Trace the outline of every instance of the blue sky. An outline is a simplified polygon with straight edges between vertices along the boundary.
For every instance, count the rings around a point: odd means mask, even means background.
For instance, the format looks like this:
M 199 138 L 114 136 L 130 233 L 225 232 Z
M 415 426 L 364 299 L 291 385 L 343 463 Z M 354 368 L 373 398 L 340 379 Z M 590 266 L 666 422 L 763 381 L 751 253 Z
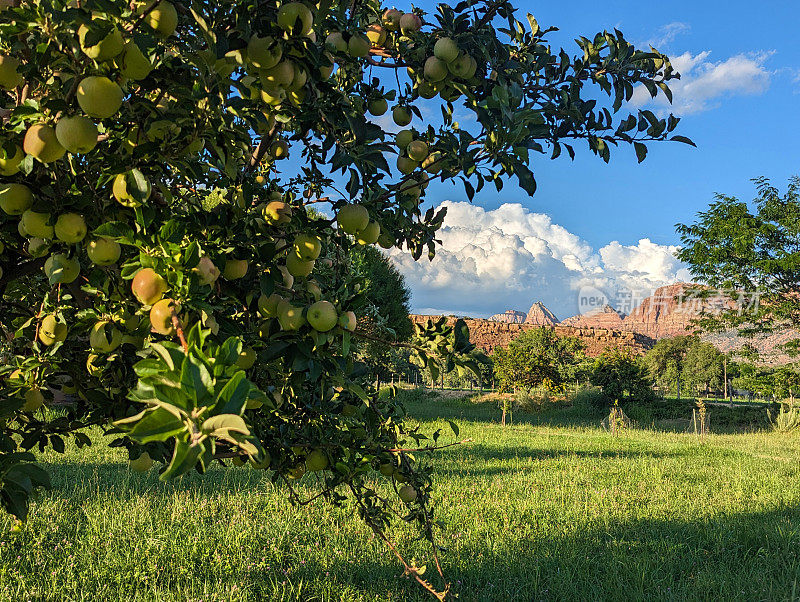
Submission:
M 725 2 L 691 2 L 653 3 L 636 1 L 596 2 L 537 2 L 534 14 L 541 25 L 557 25 L 561 30 L 552 36 L 553 41 L 574 49 L 573 37 L 616 27 L 635 43 L 660 42 L 659 49 L 672 55 L 709 53 L 703 63 L 712 67 L 741 55 L 759 62 L 768 75 L 764 91 L 726 89 L 717 81 L 707 82 L 709 98 L 702 108 L 685 113 L 679 129 L 697 143 L 697 150 L 680 144 L 653 145 L 646 161 L 638 166 L 631 149 L 621 149 L 608 166 L 585 150 L 573 161 L 562 159 L 552 162 L 541 157 L 533 166 L 540 189 L 532 199 L 512 184 L 499 193 L 493 191 L 480 195 L 475 203 L 491 209 L 505 202 L 521 202 L 533 211 L 547 213 L 553 220 L 598 248 L 612 240 L 634 245 L 642 236 L 663 244 L 678 243 L 673 224 L 690 219 L 719 192 L 751 198 L 753 191 L 749 178 L 765 175 L 780 183 L 800 170 L 800 155 L 795 142 L 800 134 L 798 107 L 800 100 L 800 69 L 796 62 L 797 29 L 800 24 L 800 4 L 793 2 L 768 2 L 757 5 L 734 0 Z M 458 187 L 442 185 L 431 189 L 429 197 L 461 199 Z M 519 4 L 524 15 L 527 3 Z
M 678 132 L 695 140 L 697 148 L 671 142 L 652 146 L 645 162 L 637 165 L 632 149 L 620 148 L 608 166 L 583 147 L 575 160 L 537 158 L 532 165 L 539 187 L 532 199 L 510 181 L 500 193 L 486 189 L 469 206 L 459 185 L 437 183 L 428 187 L 428 205 L 448 204 L 449 214 L 441 234 L 444 245 L 434 262 L 415 262 L 399 251 L 391 254 L 410 285 L 414 312 L 486 316 L 511 308 L 525 311 L 534 301 L 541 300 L 561 318 L 580 312 L 579 297 L 585 290 L 597 290 L 613 304 L 626 293 L 639 300 L 659 286 L 691 278 L 687 270 L 672 256 L 679 242 L 673 225 L 688 222 L 720 192 L 751 200 L 754 190 L 750 179 L 765 175 L 781 186 L 800 169 L 798 102 L 800 98 L 800 70 L 795 59 L 800 4 L 793 2 L 746 3 L 739 0 L 659 3 L 623 0 L 599 3 L 582 0 L 566 2 L 519 3 L 521 20 L 530 10 L 542 26 L 556 25 L 561 30 L 549 36 L 552 43 L 575 52 L 574 37 L 616 27 L 634 44 L 652 44 L 669 55 L 684 77 L 674 85 L 676 113 L 683 117 Z M 666 105 L 647 105 L 664 113 Z M 425 2 L 423 8 L 430 11 L 435 3 Z

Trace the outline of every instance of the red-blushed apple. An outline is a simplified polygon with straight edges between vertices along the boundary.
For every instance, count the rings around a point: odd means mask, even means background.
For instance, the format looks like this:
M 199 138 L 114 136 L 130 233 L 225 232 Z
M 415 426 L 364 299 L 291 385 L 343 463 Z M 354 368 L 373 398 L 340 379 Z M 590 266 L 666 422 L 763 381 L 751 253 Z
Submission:
M 172 335 L 175 331 L 173 320 L 173 313 L 176 314 L 180 311 L 180 307 L 174 300 L 167 298 L 156 302 L 152 307 L 149 314 L 150 323 L 152 328 L 156 333 L 164 335 Z
M 338 323 L 342 329 L 352 332 L 356 330 L 357 324 L 357 318 L 356 314 L 352 311 L 348 311 L 342 313 L 339 317 Z
M 162 299 L 164 293 L 167 289 L 167 284 L 165 280 L 151 268 L 143 268 L 136 273 L 131 283 L 132 294 L 144 305 L 152 305 Z
M 62 158 L 67 151 L 59 142 L 56 135 L 55 129 L 49 124 L 40 123 L 30 126 L 26 132 L 23 142 L 23 149 L 27 154 L 32 156 L 42 163 L 47 164 L 58 160 Z

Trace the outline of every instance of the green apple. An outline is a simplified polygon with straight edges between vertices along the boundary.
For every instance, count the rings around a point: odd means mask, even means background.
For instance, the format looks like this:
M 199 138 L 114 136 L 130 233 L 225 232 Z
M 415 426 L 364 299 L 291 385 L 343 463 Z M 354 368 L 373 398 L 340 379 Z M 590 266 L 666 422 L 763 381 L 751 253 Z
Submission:
M 249 266 L 249 262 L 246 260 L 228 259 L 225 264 L 222 275 L 224 279 L 229 281 L 243 278 L 247 273 Z
M 271 68 L 259 71 L 259 79 L 265 87 L 288 87 L 293 81 L 296 74 L 296 68 L 294 63 L 289 60 L 283 60 Z
M 43 238 L 33 237 L 28 240 L 28 253 L 34 257 L 42 257 L 48 254 L 52 243 L 52 241 Z
M 397 31 L 400 27 L 400 21 L 403 15 L 402 11 L 395 8 L 384 10 L 382 18 L 383 27 L 388 31 Z
M 68 244 L 75 244 L 83 240 L 87 233 L 87 227 L 84 218 L 80 215 L 73 213 L 67 213 L 59 216 L 55 222 L 54 231 L 56 238 Z
M 381 46 L 385 43 L 387 36 L 386 30 L 378 23 L 371 23 L 366 30 L 366 36 L 373 46 Z
M 285 139 L 276 139 L 271 145 L 268 152 L 271 157 L 276 160 L 279 160 L 287 158 L 289 153 L 289 146 Z
M 88 24 L 82 24 L 78 30 L 78 38 L 81 49 L 86 56 L 99 62 L 106 61 L 115 57 L 122 52 L 123 46 L 123 39 L 121 33 L 114 25 L 104 39 L 92 45 L 86 45 L 86 38 L 91 30 Z
M 23 143 L 23 151 L 45 164 L 61 159 L 67 150 L 59 143 L 54 127 L 41 123 L 30 126 L 25 135 Z
M 21 215 L 21 222 L 24 229 L 28 236 L 49 239 L 53 239 L 54 235 L 54 227 L 49 223 L 51 217 L 49 213 L 39 213 L 29 209 Z
M 95 323 L 90 331 L 89 340 L 90 345 L 94 351 L 102 353 L 110 353 L 119 347 L 122 342 L 123 333 L 108 320 L 103 320 Z
M 394 237 L 388 232 L 382 231 L 379 237 L 377 242 L 379 246 L 385 249 L 390 249 L 394 247 L 396 242 Z
M 23 76 L 17 71 L 20 64 L 20 62 L 17 58 L 1 54 L 0 55 L 0 88 L 8 90 L 14 89 L 21 84 L 23 80 Z
M 393 475 L 395 469 L 394 465 L 390 462 L 385 462 L 380 464 L 379 468 L 379 472 L 383 475 L 389 477 Z
M 324 52 L 322 59 L 320 62 L 319 73 L 322 80 L 326 80 L 330 78 L 333 72 L 334 68 L 334 60 L 332 55 L 328 52 Z
M 26 185 L 15 183 L 0 183 L 0 207 L 7 215 L 20 215 L 32 205 L 33 201 L 33 196 L 31 190 Z
M 176 30 L 178 22 L 178 15 L 175 6 L 167 0 L 161 0 L 154 9 L 150 10 L 146 17 L 146 21 L 149 26 L 164 38 L 171 36 Z
M 276 293 L 272 293 L 269 297 L 263 294 L 259 297 L 258 306 L 259 313 L 264 317 L 273 318 L 278 316 L 278 307 L 281 302 L 286 300 L 283 297 Z
M 50 314 L 45 316 L 40 322 L 38 336 L 40 341 L 47 346 L 51 346 L 57 343 L 65 340 L 68 333 L 68 329 L 66 324 L 58 321 L 55 315 Z
M 321 299 L 322 295 L 322 291 L 318 283 L 312 280 L 308 280 L 306 284 L 306 291 L 312 295 L 316 301 Z
M 397 133 L 395 138 L 395 142 L 400 150 L 405 150 L 410 143 L 414 138 L 414 134 L 413 130 L 405 129 Z
M 427 158 L 422 162 L 422 168 L 428 172 L 432 174 L 440 172 L 442 170 L 443 156 L 441 152 L 437 151 L 429 154 Z
M 12 176 L 19 172 L 21 168 L 21 163 L 25 156 L 21 147 L 17 145 L 14 145 L 14 155 L 5 155 L 3 148 L 0 148 L 0 175 L 5 176 Z
M 352 35 L 348 43 L 348 52 L 351 57 L 358 58 L 362 58 L 368 56 L 370 52 L 371 46 L 370 40 L 364 35 L 359 33 Z
M 400 155 L 397 159 L 397 168 L 402 174 L 407 175 L 411 174 L 419 165 L 419 163 L 411 158 Z
M 141 174 L 134 173 L 136 169 L 131 172 L 119 174 L 114 178 L 112 186 L 112 194 L 119 203 L 127 207 L 137 207 L 142 203 L 129 191 L 128 184 L 128 178 L 138 179 Z M 141 196 L 144 201 L 148 200 L 152 193 L 152 187 L 149 181 L 141 177 L 143 184 L 143 188 Z
M 44 404 L 44 399 L 43 395 L 39 389 L 30 389 L 24 394 L 25 402 L 21 407 L 20 410 L 24 412 L 34 412 L 40 408 Z
M 180 310 L 180 308 L 173 299 L 165 298 L 154 303 L 149 313 L 149 318 L 152 330 L 159 334 L 170 336 L 174 333 L 175 327 L 173 321 L 173 314 L 177 314 Z
M 133 294 L 142 305 L 152 305 L 162 299 L 164 293 L 167 289 L 167 283 L 162 277 L 151 268 L 143 268 L 136 273 L 131 283 L 131 289 Z
M 304 261 L 309 261 L 317 259 L 319 256 L 322 248 L 320 239 L 316 235 L 300 234 L 295 237 L 293 244 L 294 251 L 298 258 L 302 259 Z
M 149 455 L 146 451 L 140 454 L 137 458 L 130 460 L 129 465 L 131 469 L 136 472 L 146 472 L 151 469 L 154 463 L 153 459 Z
M 152 70 L 152 64 L 135 42 L 129 41 L 124 46 L 121 56 L 116 59 L 116 64 L 120 69 L 120 73 L 124 78 L 137 81 L 144 79 L 149 75 Z
M 310 305 L 307 310 L 307 319 L 309 324 L 316 330 L 320 332 L 326 332 L 332 329 L 337 325 L 338 319 L 338 315 L 335 306 L 330 302 L 326 300 L 320 300 Z
M 368 105 L 368 110 L 371 115 L 375 116 L 379 116 L 383 115 L 387 112 L 388 108 L 388 101 L 384 98 L 377 98 L 369 101 Z
M 70 259 L 64 254 L 52 254 L 46 261 L 44 267 L 44 271 L 48 278 L 51 285 L 60 283 L 63 284 L 68 284 L 76 280 L 80 272 L 80 265 L 76 259 Z
M 332 32 L 326 37 L 325 44 L 326 48 L 332 51 L 343 53 L 348 51 L 348 43 L 340 32 Z
M 257 358 L 257 354 L 254 349 L 249 347 L 242 350 L 236 363 L 236 366 L 244 370 L 249 370 L 254 365 Z
M 356 314 L 352 311 L 348 311 L 342 313 L 339 317 L 338 322 L 341 328 L 351 332 L 356 330 L 357 324 L 357 319 Z
M 287 95 L 286 90 L 280 87 L 270 87 L 261 90 L 260 94 L 262 101 L 271 106 L 278 106 L 286 99 Z
M 92 263 L 99 266 L 106 266 L 114 264 L 119 260 L 121 253 L 121 246 L 115 240 L 105 237 L 100 237 L 89 242 L 87 246 L 87 254 Z
M 449 71 L 445 62 L 433 56 L 425 60 L 424 69 L 424 76 L 426 80 L 433 82 L 439 82 L 446 78 L 449 73 Z
M 295 253 L 291 253 L 287 256 L 286 263 L 286 267 L 290 274 L 295 277 L 305 277 L 311 274 L 315 264 L 315 260 L 306 261 L 300 258 Z
M 405 36 L 419 31 L 422 26 L 422 21 L 420 17 L 413 13 L 404 13 L 399 21 L 400 30 Z
M 303 313 L 302 308 L 296 307 L 287 301 L 283 301 L 278 308 L 278 320 L 283 330 L 294 331 L 298 330 L 304 325 L 306 321 Z
M 410 124 L 412 119 L 412 115 L 410 111 L 406 108 L 402 106 L 397 106 L 393 108 L 392 114 L 395 124 L 401 127 L 403 127 Z
M 262 216 L 269 225 L 275 225 L 287 223 L 291 221 L 293 211 L 291 206 L 287 203 L 283 201 L 270 201 L 264 208 L 262 212 Z
M 470 56 L 462 53 L 453 61 L 448 64 L 448 70 L 456 77 L 463 79 L 468 79 L 472 64 L 472 60 Z
M 282 266 L 278 266 L 278 269 L 281 273 L 284 285 L 286 288 L 291 289 L 294 283 L 294 276 L 287 270 L 286 266 L 280 265 Z
M 410 485 L 404 485 L 398 489 L 398 494 L 401 500 L 406 503 L 410 503 L 417 499 L 417 491 Z
M 68 117 L 62 117 L 57 123 L 55 129 L 56 138 L 61 145 L 69 152 L 75 154 L 84 154 L 89 152 L 94 149 L 97 144 L 98 131 L 96 125 L 87 117 L 79 115 Z
M 310 472 L 316 472 L 324 470 L 329 467 L 329 461 L 327 455 L 321 450 L 314 450 L 306 456 L 305 464 L 306 470 Z
M 369 214 L 366 208 L 361 205 L 353 203 L 346 205 L 339 210 L 336 217 L 338 226 L 347 234 L 354 234 L 368 225 L 369 221 Z
M 80 107 L 88 116 L 100 119 L 109 118 L 117 113 L 121 107 L 124 95 L 122 89 L 114 82 L 103 76 L 87 76 L 78 85 L 76 95 Z
M 428 144 L 420 140 L 415 140 L 410 142 L 406 149 L 409 158 L 417 162 L 421 162 L 428 156 L 429 152 Z
M 438 39 L 434 46 L 434 56 L 445 63 L 450 63 L 458 57 L 459 49 L 455 41 L 448 37 Z
M 431 99 L 435 97 L 438 93 L 441 86 L 439 82 L 433 83 L 427 81 L 423 81 L 418 84 L 415 89 L 420 96 L 425 99 Z
M 300 2 L 290 2 L 282 5 L 278 12 L 277 19 L 278 26 L 289 34 L 299 36 L 307 36 L 312 30 L 314 18 L 310 9 Z
M 291 90 L 296 91 L 300 91 L 306 84 L 308 80 L 308 72 L 304 67 L 299 65 L 295 65 L 294 70 L 294 76 L 291 82 L 288 87 Z
M 359 244 L 364 245 L 374 244 L 378 240 L 380 233 L 380 225 L 374 221 L 370 221 L 366 228 L 361 230 L 356 233 L 356 240 Z
M 213 262 L 210 257 L 204 256 L 199 259 L 198 265 L 191 270 L 197 274 L 201 284 L 206 285 L 213 285 L 220 276 L 220 271 Z
M 266 37 L 262 38 L 254 34 L 248 42 L 247 51 L 248 61 L 257 69 L 270 69 L 276 66 L 280 61 L 282 57 L 282 49 L 281 44 L 271 37 Z

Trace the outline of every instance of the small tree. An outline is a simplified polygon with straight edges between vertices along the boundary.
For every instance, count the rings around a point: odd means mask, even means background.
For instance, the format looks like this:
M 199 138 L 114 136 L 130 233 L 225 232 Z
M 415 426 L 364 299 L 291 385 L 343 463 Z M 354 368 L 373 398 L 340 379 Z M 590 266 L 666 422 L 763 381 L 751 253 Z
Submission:
M 618 348 L 608 348 L 599 356 L 595 360 L 590 378 L 591 383 L 601 388 L 605 396 L 611 400 L 646 400 L 652 397 L 652 391 L 647 370 L 640 360 L 634 357 L 631 353 Z
M 536 387 L 543 386 L 552 391 L 562 391 L 566 382 L 575 377 L 575 371 L 584 357 L 584 346 L 576 337 L 559 337 L 554 330 L 547 328 L 535 328 L 523 332 L 506 347 L 496 349 L 493 358 L 495 374 L 500 384 L 500 390 L 504 392 L 519 389 L 529 391 Z

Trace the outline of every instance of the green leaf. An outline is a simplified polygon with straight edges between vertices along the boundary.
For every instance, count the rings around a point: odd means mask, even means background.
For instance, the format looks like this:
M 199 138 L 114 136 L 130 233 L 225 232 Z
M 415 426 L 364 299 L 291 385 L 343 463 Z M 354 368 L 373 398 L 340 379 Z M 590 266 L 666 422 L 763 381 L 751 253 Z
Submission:
M 181 369 L 180 382 L 181 388 L 186 397 L 194 402 L 194 407 L 200 407 L 213 398 L 214 392 L 213 380 L 208 370 L 201 360 L 195 357 L 194 353 L 191 353 L 185 357 Z
M 638 142 L 634 142 L 634 146 L 638 161 L 640 164 L 644 160 L 647 154 L 647 148 L 645 144 Z
M 215 411 L 227 414 L 233 414 L 240 415 L 244 412 L 246 403 L 250 395 L 251 383 L 247 380 L 245 372 L 241 370 L 233 375 L 220 392 L 217 398 L 215 406 Z
M 250 435 L 250 431 L 242 417 L 236 414 L 220 414 L 207 419 L 202 425 L 201 430 L 206 433 L 216 437 L 227 436 L 229 432 L 236 432 L 245 435 Z
M 206 451 L 206 445 L 210 445 L 210 443 L 203 442 L 191 445 L 187 441 L 177 440 L 175 446 L 172 458 L 166 470 L 160 476 L 160 480 L 165 481 L 188 472 L 195 466 L 200 458 Z
M 176 435 L 188 428 L 186 424 L 171 412 L 162 407 L 157 407 L 156 409 L 148 411 L 148 413 L 138 421 L 128 433 L 130 438 L 142 444 L 154 441 L 165 441 L 171 437 Z

